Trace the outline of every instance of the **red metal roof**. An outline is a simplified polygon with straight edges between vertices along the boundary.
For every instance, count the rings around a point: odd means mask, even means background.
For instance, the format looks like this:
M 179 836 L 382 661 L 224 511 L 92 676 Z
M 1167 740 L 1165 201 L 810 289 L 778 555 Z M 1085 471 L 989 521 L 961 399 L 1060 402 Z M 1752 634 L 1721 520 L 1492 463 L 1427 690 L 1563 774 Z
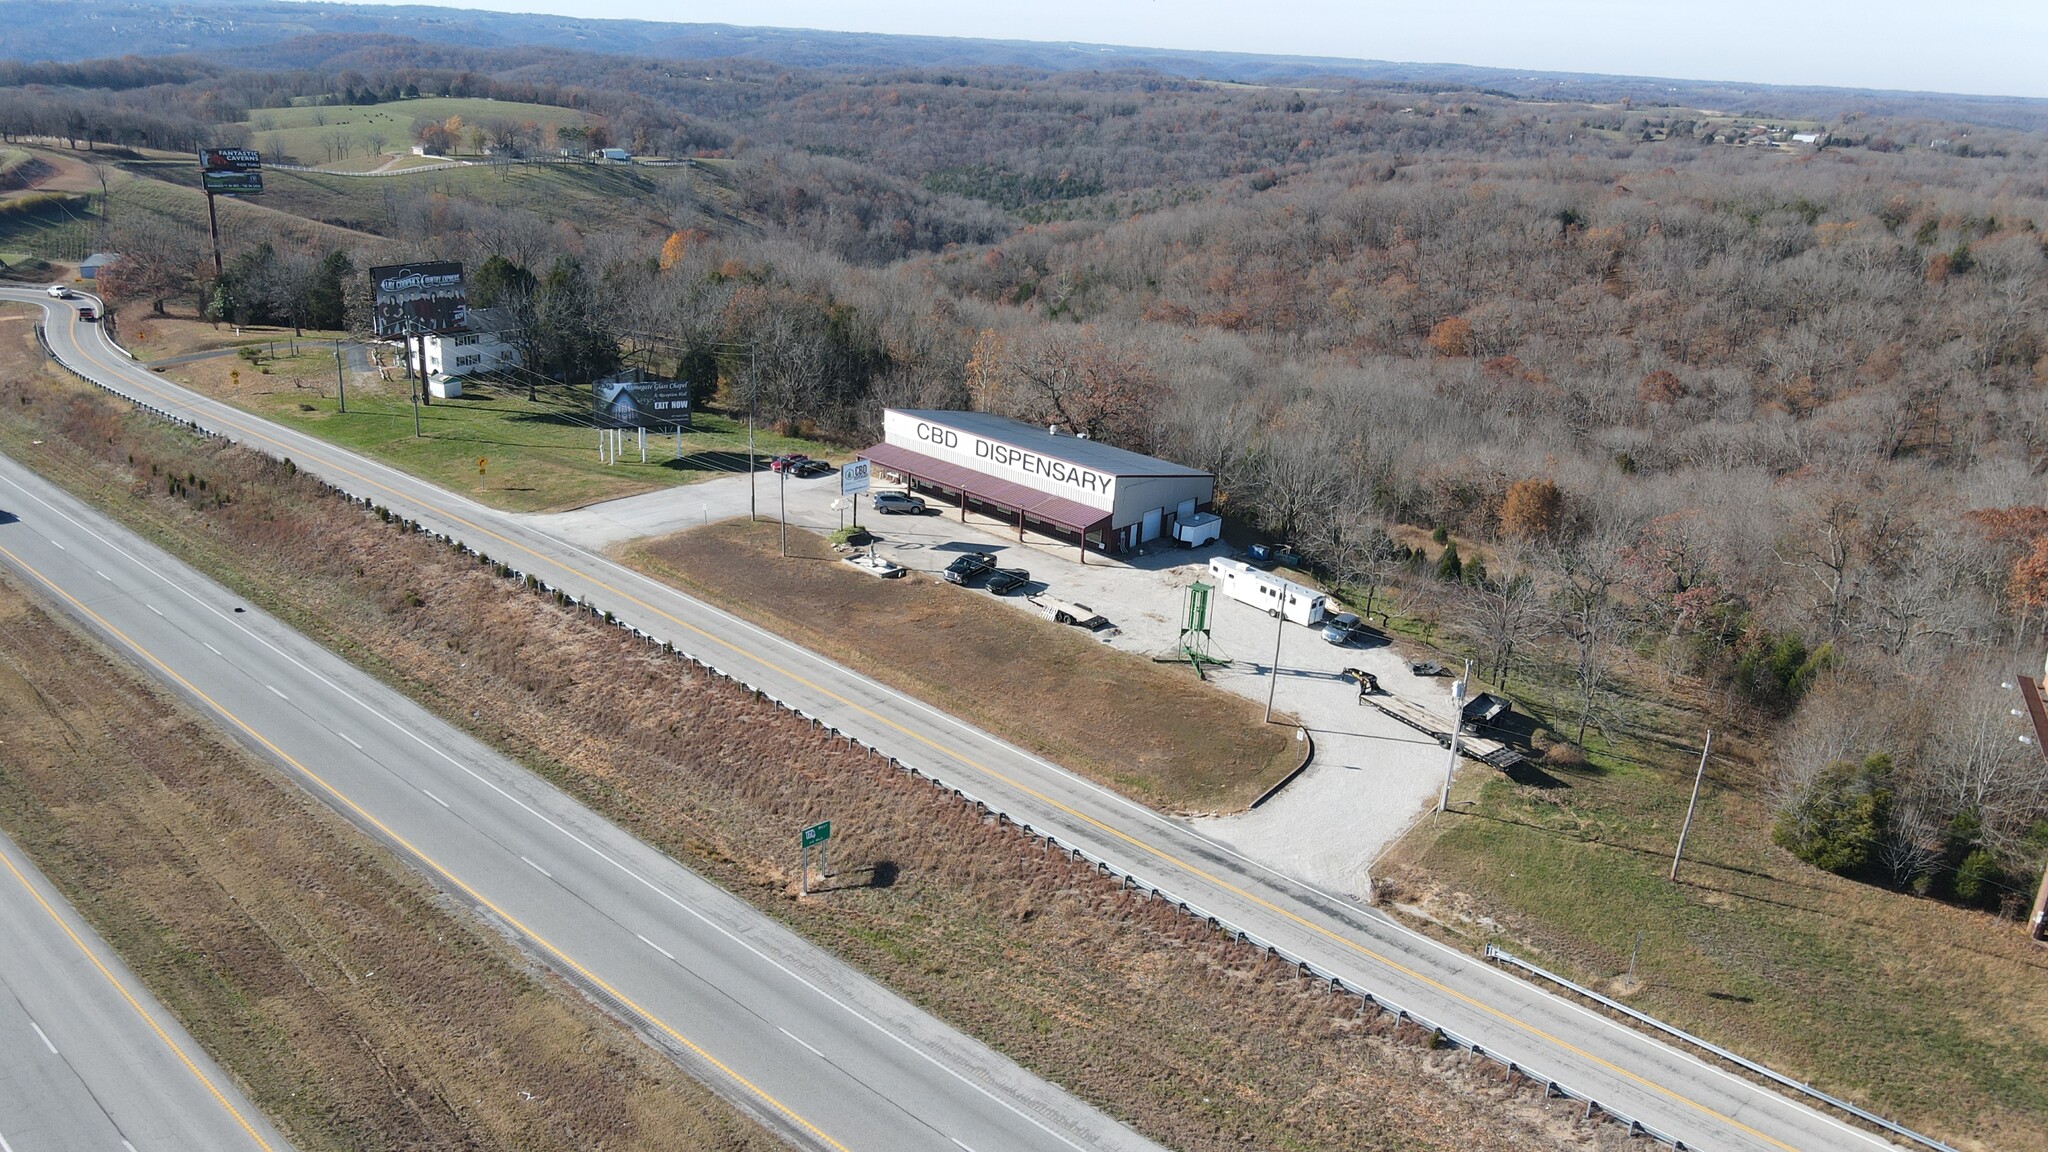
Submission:
M 967 466 L 952 463 L 883 442 L 855 454 L 893 472 L 966 493 L 983 502 L 1020 511 L 1032 519 L 1084 533 L 1108 521 L 1112 513 L 1073 500 L 1043 492 L 1020 483 L 996 478 Z

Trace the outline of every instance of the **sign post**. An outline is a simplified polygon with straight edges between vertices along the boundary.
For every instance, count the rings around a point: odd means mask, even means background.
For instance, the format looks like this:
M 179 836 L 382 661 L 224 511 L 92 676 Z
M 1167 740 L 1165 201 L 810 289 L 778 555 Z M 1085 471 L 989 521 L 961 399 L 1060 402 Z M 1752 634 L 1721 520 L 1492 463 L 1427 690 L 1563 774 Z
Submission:
M 832 826 L 829 820 L 806 827 L 801 831 L 800 842 L 802 853 L 802 869 L 801 890 L 803 894 L 808 895 L 808 851 L 814 845 L 819 846 L 820 854 L 821 872 L 829 877 L 829 867 L 826 856 L 827 846 L 832 833 Z

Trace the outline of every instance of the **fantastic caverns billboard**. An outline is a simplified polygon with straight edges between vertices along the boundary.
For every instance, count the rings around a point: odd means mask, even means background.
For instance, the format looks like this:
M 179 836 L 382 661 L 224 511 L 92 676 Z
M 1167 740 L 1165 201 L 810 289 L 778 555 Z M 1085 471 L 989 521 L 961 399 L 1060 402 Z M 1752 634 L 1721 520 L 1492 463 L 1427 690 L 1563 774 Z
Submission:
M 254 150 L 235 148 L 200 148 L 199 157 L 203 189 L 207 192 L 243 195 L 263 192 L 260 154 Z
M 661 429 L 689 427 L 691 422 L 691 386 L 683 381 L 622 377 L 594 383 L 592 387 L 595 416 L 602 425 L 611 427 Z
M 394 339 L 423 333 L 448 331 L 462 327 L 467 319 L 463 264 L 439 261 L 370 268 L 373 293 L 374 334 L 381 339 Z

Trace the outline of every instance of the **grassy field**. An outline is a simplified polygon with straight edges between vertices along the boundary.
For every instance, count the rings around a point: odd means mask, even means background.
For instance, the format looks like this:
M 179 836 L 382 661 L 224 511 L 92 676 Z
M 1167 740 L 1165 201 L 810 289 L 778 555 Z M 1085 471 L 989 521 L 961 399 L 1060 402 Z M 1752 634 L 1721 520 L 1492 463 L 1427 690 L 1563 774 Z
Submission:
M 245 125 L 250 131 L 251 145 L 268 160 L 317 165 L 379 153 L 407 153 L 413 144 L 412 125 L 421 118 L 442 121 L 458 115 L 465 125 L 481 125 L 497 120 L 558 126 L 584 124 L 599 120 L 576 111 L 552 106 L 498 101 L 482 98 L 426 97 L 383 104 L 254 110 Z M 344 157 L 334 145 L 337 139 L 345 141 L 349 155 Z M 470 151 L 468 140 L 463 140 L 461 150 Z
M 791 559 L 781 558 L 775 525 L 728 522 L 626 547 L 622 557 L 632 565 L 703 595 L 796 641 L 1156 807 L 1179 812 L 1239 811 L 1300 762 L 1291 727 L 1263 724 L 1257 704 L 1200 683 L 1186 672 L 1108 648 L 1081 632 L 993 604 L 985 594 L 958 589 L 918 575 L 885 582 L 852 570 L 814 533 L 791 532 Z
M 1327 991 L 1256 951 L 1027 839 L 732 685 L 694 675 L 619 630 L 513 586 L 433 540 L 386 525 L 271 462 L 136 416 L 63 376 L 20 370 L 25 341 L 0 338 L 0 449 L 23 458 L 450 719 L 504 748 L 621 824 L 970 1033 L 1170 1146 L 1188 1152 L 1279 1149 L 1414 1150 L 1627 1149 L 1627 1134 L 1467 1056 L 1432 1050 L 1409 1030 Z M 271 835 L 273 819 L 226 808 L 214 838 L 246 868 L 280 857 L 295 869 L 306 853 Z M 823 813 L 834 818 L 836 883 L 800 899 L 789 846 L 793 829 Z M 530 1147 L 483 1125 L 514 1119 L 483 1116 L 469 1141 L 405 1130 L 403 1147 Z M 591 1048 L 563 1047 L 547 1082 L 613 1069 Z M 678 1124 L 663 1146 L 717 1149 L 742 1144 Z M 174 496 L 149 478 L 164 471 L 207 477 L 207 492 Z M 438 1001 L 403 1008 L 466 1027 L 496 1004 L 443 1012 Z M 357 1129 L 411 1097 L 387 1092 Z M 483 1102 L 527 1079 L 517 1063 Z M 588 1129 L 553 1146 L 596 1147 Z M 69 787 L 95 787 L 95 773 L 69 772 Z M 606 1128 L 603 1146 L 637 1146 Z M 343 951 L 342 971 L 370 961 Z M 136 854 L 157 865 L 148 840 Z
M 559 510 L 746 470 L 746 424 L 709 411 L 696 413 L 696 428 L 682 437 L 682 457 L 677 458 L 675 437 L 649 433 L 648 462 L 642 465 L 628 435 L 629 454 L 614 466 L 599 460 L 598 434 L 587 419 L 587 393 L 561 386 L 535 403 L 521 387 L 470 381 L 461 399 L 435 401 L 418 409 L 420 436 L 414 436 L 414 412 L 403 377 L 380 382 L 366 376 L 350 383 L 347 414 L 341 413 L 331 350 L 304 344 L 298 356 L 265 357 L 255 365 L 237 356 L 167 367 L 165 375 L 257 413 L 373 457 L 488 504 L 518 511 Z M 830 459 L 835 448 L 758 429 L 754 440 L 762 469 L 770 456 L 791 451 Z
M 1697 1034 L 1964 1149 L 2044 1149 L 2048 1094 L 2048 958 L 2010 921 L 1845 880 L 1803 864 L 1770 843 L 1761 749 L 1737 733 L 1719 732 L 1678 884 L 1667 878 L 1706 722 L 1682 701 L 1683 685 L 1648 691 L 1652 670 L 1629 667 L 1589 733 L 1583 766 L 1544 766 L 1548 781 L 1531 787 L 1468 767 L 1454 792 L 1457 817 L 1422 824 L 1380 864 L 1380 874 L 1430 929 L 1472 947 L 1489 940 Z M 1576 717 L 1564 669 L 1540 664 L 1518 674 L 1515 696 L 1568 735 Z M 1394 627 L 1418 644 L 1426 627 L 1396 614 Z M 1641 931 L 1634 987 L 1623 981 Z

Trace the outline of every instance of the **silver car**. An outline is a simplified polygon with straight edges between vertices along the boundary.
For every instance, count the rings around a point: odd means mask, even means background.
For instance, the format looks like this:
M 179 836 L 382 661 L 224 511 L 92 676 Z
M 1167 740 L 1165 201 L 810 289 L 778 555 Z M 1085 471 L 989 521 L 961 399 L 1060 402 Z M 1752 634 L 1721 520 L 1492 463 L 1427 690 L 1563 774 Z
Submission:
M 912 514 L 923 514 L 926 510 L 927 506 L 924 500 L 916 496 L 905 493 L 893 492 L 876 492 L 872 498 L 872 505 L 877 512 L 885 514 L 907 513 Z

